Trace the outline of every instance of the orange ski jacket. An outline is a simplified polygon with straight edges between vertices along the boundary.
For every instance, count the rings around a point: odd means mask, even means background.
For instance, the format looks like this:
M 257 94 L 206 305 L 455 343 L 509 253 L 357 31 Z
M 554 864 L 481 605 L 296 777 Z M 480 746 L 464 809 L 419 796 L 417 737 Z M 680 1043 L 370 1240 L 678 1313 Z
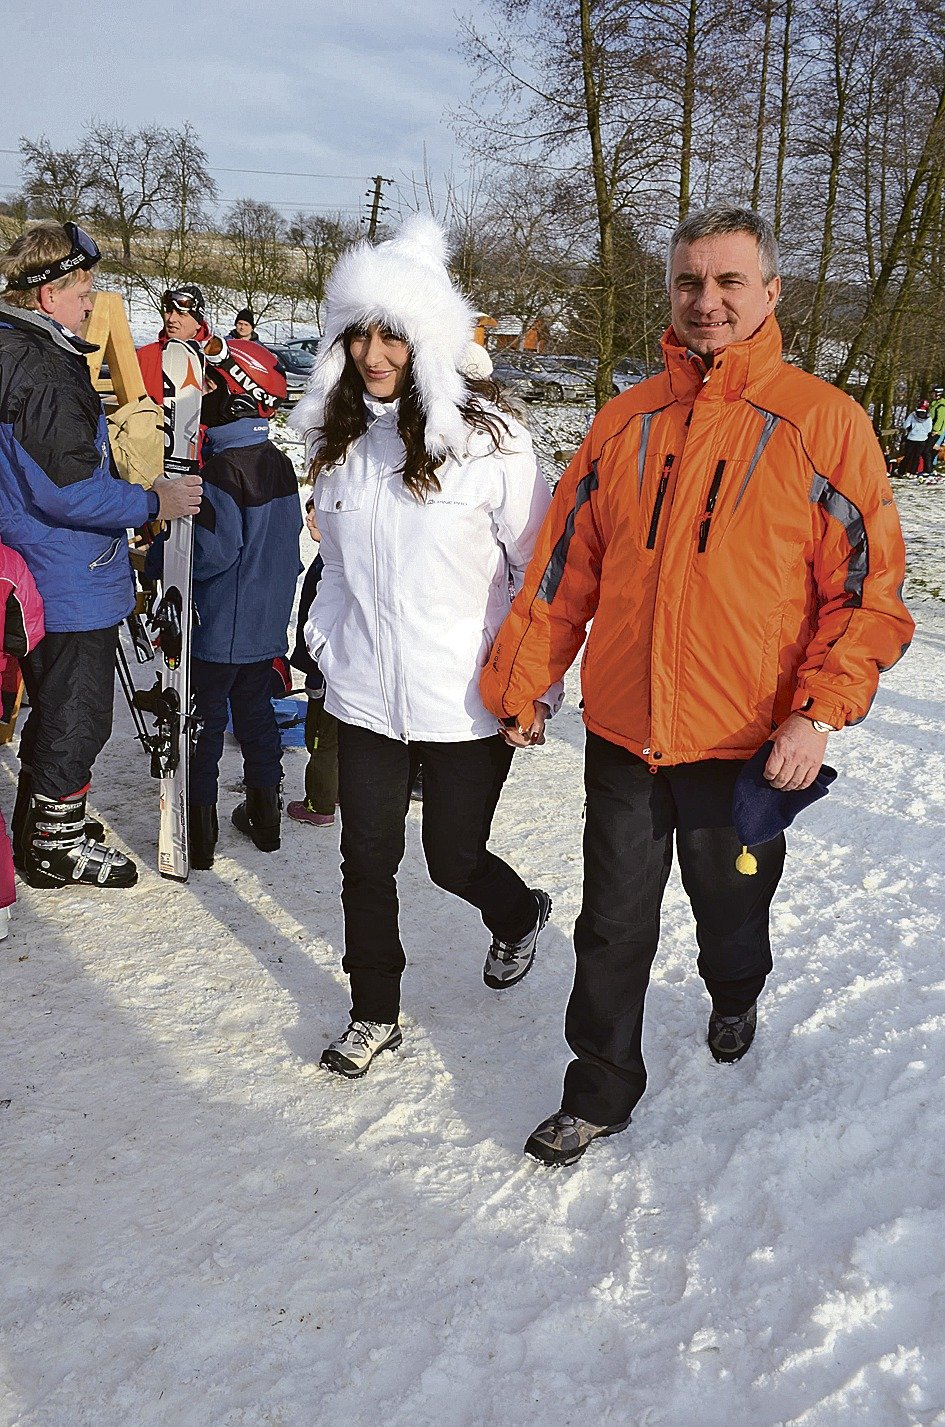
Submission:
M 902 657 L 915 625 L 901 598 L 906 552 L 883 456 L 866 414 L 846 393 L 782 361 L 780 329 L 772 315 L 750 339 L 723 349 L 708 370 L 668 330 L 663 339 L 665 370 L 606 403 L 558 486 L 522 588 L 500 630 L 481 678 L 482 700 L 495 715 L 530 723 L 536 698 L 570 667 L 593 620 L 582 659 L 583 712 L 588 729 L 644 758 L 655 768 L 712 758 L 743 759 L 752 755 L 793 710 L 838 727 L 859 722 L 868 712 L 881 672 Z

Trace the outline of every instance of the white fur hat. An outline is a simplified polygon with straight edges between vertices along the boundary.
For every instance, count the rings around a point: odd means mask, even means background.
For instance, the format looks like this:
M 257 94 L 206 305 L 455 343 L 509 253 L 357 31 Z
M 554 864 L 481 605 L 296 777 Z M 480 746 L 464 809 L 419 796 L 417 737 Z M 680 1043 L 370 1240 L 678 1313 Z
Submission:
M 435 458 L 463 448 L 468 431 L 458 409 L 468 398 L 462 374 L 476 319 L 471 307 L 451 281 L 446 266 L 446 235 L 434 218 L 416 213 L 405 220 L 394 237 L 376 246 L 363 241 L 345 252 L 336 263 L 326 288 L 324 330 L 307 390 L 292 413 L 291 425 L 306 437 L 310 456 L 317 448 L 316 428 L 322 426 L 326 401 L 341 377 L 346 357 L 341 335 L 352 326 L 378 324 L 402 335 L 411 347 L 413 377 L 425 416 L 425 447 Z

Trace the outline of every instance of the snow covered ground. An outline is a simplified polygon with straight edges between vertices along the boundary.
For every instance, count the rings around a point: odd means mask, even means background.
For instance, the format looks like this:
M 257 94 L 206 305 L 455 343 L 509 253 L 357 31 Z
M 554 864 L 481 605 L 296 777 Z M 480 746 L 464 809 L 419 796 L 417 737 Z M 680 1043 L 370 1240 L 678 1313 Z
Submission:
M 552 1172 L 521 1158 L 526 1133 L 559 1103 L 571 930 L 580 895 L 581 730 L 575 683 L 547 748 L 518 755 L 497 816 L 495 843 L 556 905 L 533 973 L 518 989 L 495 995 L 480 980 L 486 936 L 474 912 L 428 885 L 413 808 L 401 884 L 407 968 L 403 1051 L 383 1057 L 363 1083 L 346 1083 L 317 1069 L 322 1046 L 344 1023 L 337 832 L 286 823 L 281 852 L 261 855 L 228 824 L 239 759 L 227 748 L 218 863 L 180 888 L 155 874 L 156 796 L 124 713 L 96 771 L 93 804 L 143 869 L 135 890 L 97 895 L 22 890 L 9 940 L 0 945 L 4 1037 L 0 1065 L 3 1208 L 0 1214 L 0 1425 L 12 1427 L 288 1427 L 384 1422 L 389 1427 L 584 1427 L 776 1427 L 907 1427 L 945 1423 L 943 1146 L 945 829 L 945 605 L 942 601 L 945 487 L 900 489 L 915 569 L 909 586 L 919 627 L 912 653 L 887 676 L 869 720 L 830 744 L 841 780 L 796 829 L 774 919 L 776 958 L 754 1051 L 737 1067 L 716 1066 L 704 1045 L 707 1002 L 695 972 L 692 921 L 677 879 L 667 889 L 662 946 L 647 1007 L 650 1088 L 627 1133 L 594 1146 L 576 1168 Z M 10 811 L 16 760 L 0 749 L 0 801 Z M 305 753 L 286 752 L 287 788 L 298 796 Z

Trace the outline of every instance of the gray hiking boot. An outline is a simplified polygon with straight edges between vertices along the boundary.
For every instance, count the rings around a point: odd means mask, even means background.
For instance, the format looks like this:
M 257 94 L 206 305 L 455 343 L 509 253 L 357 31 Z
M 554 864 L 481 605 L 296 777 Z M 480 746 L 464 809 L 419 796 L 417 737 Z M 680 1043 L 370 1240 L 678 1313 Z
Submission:
M 708 1025 L 707 1042 L 714 1059 L 720 1063 L 734 1063 L 741 1059 L 750 1048 L 755 1035 L 757 1022 L 757 1007 L 755 1003 L 745 1012 L 736 1016 L 720 1016 L 713 1010 Z
M 402 1034 L 399 1025 L 356 1020 L 350 1023 L 346 1031 L 326 1048 L 321 1058 L 321 1065 L 330 1071 L 352 1078 L 359 1078 L 365 1075 L 375 1056 L 383 1050 L 394 1050 L 402 1044 Z
M 526 976 L 533 963 L 538 937 L 548 921 L 552 906 L 550 895 L 541 889 L 531 889 L 538 906 L 538 916 L 535 924 L 525 937 L 516 942 L 505 942 L 494 936 L 484 965 L 483 978 L 486 985 L 493 989 L 505 989 L 518 983 Z
M 623 1132 L 631 1122 L 629 1118 L 622 1123 L 610 1126 L 598 1126 L 560 1110 L 541 1123 L 529 1137 L 524 1147 L 525 1153 L 550 1166 L 565 1166 L 573 1164 L 584 1154 L 593 1140 Z

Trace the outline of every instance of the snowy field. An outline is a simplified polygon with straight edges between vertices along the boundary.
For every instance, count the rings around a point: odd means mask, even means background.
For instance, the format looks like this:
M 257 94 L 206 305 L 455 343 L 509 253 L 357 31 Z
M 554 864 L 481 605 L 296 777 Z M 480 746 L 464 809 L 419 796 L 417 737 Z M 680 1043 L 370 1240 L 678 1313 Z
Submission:
M 48 893 L 21 887 L 10 939 L 1 945 L 4 1038 L 0 1066 L 3 1209 L 0 1221 L 0 1425 L 12 1427 L 314 1427 L 383 1422 L 388 1427 L 730 1427 L 907 1427 L 945 1423 L 943 1144 L 945 836 L 945 604 L 942 600 L 945 488 L 899 487 L 914 566 L 909 591 L 919 627 L 911 654 L 887 676 L 868 722 L 830 742 L 842 778 L 790 837 L 789 864 L 773 914 L 776 957 L 753 1052 L 738 1066 L 716 1066 L 703 1043 L 708 1005 L 696 973 L 692 922 L 678 880 L 671 880 L 646 1024 L 650 1087 L 627 1133 L 595 1145 L 575 1168 L 553 1172 L 521 1157 L 525 1135 L 557 1106 L 566 1052 L 560 1028 L 571 977 L 570 933 L 580 898 L 581 727 L 574 681 L 547 748 L 518 755 L 498 813 L 494 844 L 555 901 L 533 974 L 508 994 L 486 991 L 480 976 L 487 937 L 474 912 L 428 885 L 413 808 L 401 884 L 407 968 L 403 1051 L 382 1057 L 366 1080 L 350 1084 L 317 1068 L 321 1048 L 346 1022 L 347 999 L 339 969 L 338 832 L 285 823 L 282 851 L 262 855 L 228 824 L 241 769 L 232 746 L 225 753 L 218 862 L 180 888 L 155 874 L 156 796 L 123 710 L 96 772 L 92 803 L 143 870 L 132 892 Z M 11 809 L 16 759 L 0 749 L 0 798 Z M 287 790 L 299 796 L 305 753 L 286 752 Z

